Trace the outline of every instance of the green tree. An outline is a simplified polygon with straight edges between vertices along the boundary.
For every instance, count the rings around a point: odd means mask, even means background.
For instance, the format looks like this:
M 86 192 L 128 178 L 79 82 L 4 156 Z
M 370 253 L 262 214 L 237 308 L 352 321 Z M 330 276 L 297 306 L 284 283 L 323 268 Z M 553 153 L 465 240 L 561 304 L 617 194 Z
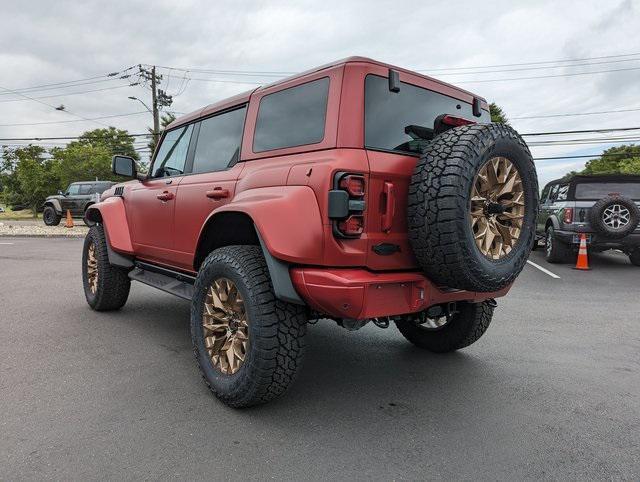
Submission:
M 640 157 L 640 145 L 631 144 L 618 146 L 607 149 L 597 158 L 587 161 L 585 168 L 581 173 L 585 174 L 626 173 L 627 174 L 640 174 L 640 164 L 638 160 Z
M 19 166 L 23 181 L 31 163 L 27 161 L 31 160 L 35 161 L 39 165 L 45 163 L 45 149 L 39 146 L 31 145 L 27 146 L 11 148 L 12 147 L 2 146 L 0 158 L 0 184 L 2 187 L 2 198 L 5 203 L 9 205 L 29 204 L 29 193 L 24 190 L 25 185 L 19 180 Z
M 55 162 L 44 155 L 45 150 L 37 146 L 29 146 L 30 148 L 17 154 L 18 158 L 14 168 L 15 180 L 17 181 L 16 190 L 21 203 L 25 204 L 32 210 L 34 217 L 47 196 L 55 192 L 59 185 L 59 180 L 55 172 Z
M 498 123 L 509 124 L 508 119 L 503 109 L 495 103 L 492 102 L 489 107 L 490 109 L 491 121 Z
M 111 170 L 111 159 L 114 152 L 103 144 L 94 145 L 76 142 L 72 142 L 64 148 L 56 148 L 51 151 L 54 162 L 54 168 L 60 183 L 60 188 L 64 190 L 71 182 L 99 180 L 123 180 L 114 175 Z
M 161 114 L 160 123 L 160 130 L 162 131 L 172 122 L 176 119 L 176 116 L 172 113 Z M 149 140 L 148 146 L 150 149 L 150 156 L 152 156 L 155 151 L 156 145 L 156 140 L 153 135 L 154 131 L 152 127 L 148 127 L 147 130 L 152 136 L 149 137 L 150 141 Z
M 128 131 L 114 128 L 109 126 L 108 128 L 96 129 L 84 133 L 75 141 L 69 143 L 67 147 L 75 146 L 76 144 L 96 147 L 101 146 L 106 147 L 109 151 L 111 156 L 116 154 L 130 156 L 137 160 L 140 158 L 134 146 L 134 137 L 130 136 Z

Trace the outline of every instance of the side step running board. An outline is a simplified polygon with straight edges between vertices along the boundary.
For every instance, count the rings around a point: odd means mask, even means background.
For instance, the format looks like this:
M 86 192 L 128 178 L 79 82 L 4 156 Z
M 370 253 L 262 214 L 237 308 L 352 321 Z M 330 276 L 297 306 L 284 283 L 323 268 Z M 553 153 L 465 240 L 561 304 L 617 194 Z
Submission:
M 137 262 L 135 268 L 128 273 L 129 278 L 159 289 L 166 292 L 187 300 L 191 300 L 193 298 L 195 277 L 150 264 Z

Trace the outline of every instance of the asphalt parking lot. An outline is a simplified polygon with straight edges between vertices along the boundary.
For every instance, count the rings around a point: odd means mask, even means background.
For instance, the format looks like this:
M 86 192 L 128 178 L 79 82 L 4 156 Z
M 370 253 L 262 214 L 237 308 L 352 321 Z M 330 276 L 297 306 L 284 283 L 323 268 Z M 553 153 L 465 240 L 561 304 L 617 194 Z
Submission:
M 201 380 L 192 355 L 188 325 L 189 303 L 135 283 L 126 308 L 114 313 L 93 313 L 84 302 L 80 274 L 81 239 L 0 238 L 0 431 L 0 479 L 271 479 L 582 479 L 640 479 L 640 270 L 616 252 L 591 256 L 592 272 L 577 272 L 566 266 L 547 265 L 538 251 L 530 259 L 561 277 L 556 279 L 528 264 L 508 296 L 500 301 L 491 327 L 481 340 L 468 349 L 443 357 L 413 348 L 394 328 L 383 330 L 372 325 L 352 334 L 326 321 L 310 327 L 306 362 L 297 382 L 285 398 L 264 406 L 235 412 L 216 401 Z

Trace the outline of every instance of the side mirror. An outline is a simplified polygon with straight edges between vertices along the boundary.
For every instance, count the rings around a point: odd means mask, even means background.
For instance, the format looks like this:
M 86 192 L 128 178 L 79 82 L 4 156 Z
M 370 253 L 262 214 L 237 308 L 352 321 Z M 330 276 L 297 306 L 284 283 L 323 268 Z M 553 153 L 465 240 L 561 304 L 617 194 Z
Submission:
M 130 178 L 137 178 L 137 171 L 135 161 L 134 159 L 128 156 L 114 155 L 112 159 L 112 171 L 114 174 Z
M 66 194 L 62 192 L 64 191 L 59 190 L 58 189 L 57 194 L 60 195 L 64 196 Z

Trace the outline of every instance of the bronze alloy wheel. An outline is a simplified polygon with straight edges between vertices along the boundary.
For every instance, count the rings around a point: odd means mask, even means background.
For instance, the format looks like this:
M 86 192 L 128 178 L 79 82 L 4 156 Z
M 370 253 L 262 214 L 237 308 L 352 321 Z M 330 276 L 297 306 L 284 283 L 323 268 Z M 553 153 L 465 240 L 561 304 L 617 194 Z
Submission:
M 214 367 L 224 374 L 231 375 L 237 372 L 243 365 L 247 351 L 248 337 L 248 326 L 244 302 L 236 285 L 230 280 L 226 278 L 219 278 L 214 281 L 207 291 L 202 319 L 205 346 Z
M 88 246 L 87 257 L 87 279 L 90 291 L 94 294 L 96 293 L 98 285 L 98 265 L 96 255 L 96 248 L 93 242 Z
M 520 174 L 511 161 L 505 157 L 494 157 L 485 163 L 481 168 L 475 178 L 472 189 L 470 207 L 470 220 L 476 244 L 481 253 L 486 257 L 493 260 L 498 260 L 507 256 L 516 245 L 521 233 L 525 209 L 524 192 Z

